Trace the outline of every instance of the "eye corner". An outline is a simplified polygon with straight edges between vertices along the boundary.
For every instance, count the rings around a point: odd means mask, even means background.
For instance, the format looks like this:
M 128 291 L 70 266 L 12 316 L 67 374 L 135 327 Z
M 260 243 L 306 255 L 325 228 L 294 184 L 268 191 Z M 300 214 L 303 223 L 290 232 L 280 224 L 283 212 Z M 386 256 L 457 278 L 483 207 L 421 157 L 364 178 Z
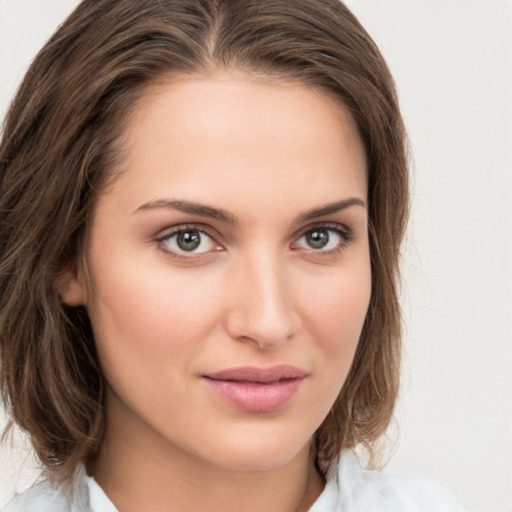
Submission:
M 310 253 L 314 253 L 320 255 L 332 255 L 341 251 L 355 239 L 354 234 L 352 230 L 345 225 L 328 223 L 322 223 L 309 226 L 301 231 L 298 237 L 296 237 L 290 246 L 293 251 L 297 251 L 304 250 Z M 308 235 L 313 235 L 317 236 L 317 240 L 307 240 Z M 301 244 L 301 240 L 305 241 Z
M 182 260 L 196 260 L 210 256 L 214 253 L 225 250 L 224 246 L 217 241 L 217 237 L 211 233 L 209 229 L 199 225 L 181 224 L 164 229 L 154 237 L 154 241 L 162 252 L 175 259 Z M 206 247 L 201 247 L 201 245 L 206 245 Z

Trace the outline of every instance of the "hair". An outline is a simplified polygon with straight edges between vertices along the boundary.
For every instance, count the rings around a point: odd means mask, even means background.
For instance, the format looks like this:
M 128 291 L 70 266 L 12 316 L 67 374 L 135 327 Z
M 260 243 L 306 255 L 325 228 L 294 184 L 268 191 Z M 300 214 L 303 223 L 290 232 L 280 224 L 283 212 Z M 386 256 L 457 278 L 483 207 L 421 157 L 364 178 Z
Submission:
M 393 79 L 376 45 L 351 12 L 338 0 L 84 0 L 43 47 L 28 71 L 6 116 L 0 148 L 0 388 L 4 404 L 13 422 L 29 435 L 36 453 L 50 476 L 68 481 L 80 463 L 93 459 L 103 440 L 105 420 L 105 386 L 87 313 L 83 307 L 66 307 L 55 287 L 56 280 L 64 267 L 79 266 L 85 255 L 85 232 L 97 194 L 105 188 L 122 156 L 123 123 L 152 83 L 173 74 L 211 73 L 216 69 L 236 68 L 303 83 L 335 98 L 353 117 L 365 148 L 368 165 L 368 203 L 372 290 L 368 312 L 351 369 L 335 404 L 315 434 L 318 468 L 327 471 L 342 448 L 363 444 L 373 457 L 377 440 L 386 430 L 392 417 L 399 384 L 401 323 L 398 296 L 399 254 L 408 212 L 408 165 L 406 139 Z

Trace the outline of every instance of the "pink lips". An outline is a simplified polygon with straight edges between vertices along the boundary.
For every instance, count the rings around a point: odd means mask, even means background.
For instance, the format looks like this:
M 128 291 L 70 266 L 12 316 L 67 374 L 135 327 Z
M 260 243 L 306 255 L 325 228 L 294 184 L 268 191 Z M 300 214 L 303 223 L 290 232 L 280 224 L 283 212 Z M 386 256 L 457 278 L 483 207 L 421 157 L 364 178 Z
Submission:
M 298 391 L 304 379 L 308 375 L 305 371 L 298 368 L 286 365 L 280 365 L 264 369 L 249 367 L 244 367 L 225 370 L 203 376 L 207 384 L 229 402 L 241 409 L 251 412 L 269 412 L 277 410 L 289 402 Z

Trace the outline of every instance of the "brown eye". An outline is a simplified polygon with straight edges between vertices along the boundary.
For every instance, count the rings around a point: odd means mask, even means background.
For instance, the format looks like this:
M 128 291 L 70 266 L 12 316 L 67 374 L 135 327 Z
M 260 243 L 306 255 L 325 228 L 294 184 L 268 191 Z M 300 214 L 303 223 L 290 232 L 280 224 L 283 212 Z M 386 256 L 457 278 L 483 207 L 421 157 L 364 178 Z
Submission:
M 201 233 L 196 230 L 191 230 L 187 231 L 179 232 L 176 236 L 176 243 L 179 248 L 184 251 L 193 251 L 197 249 L 200 245 L 201 241 Z

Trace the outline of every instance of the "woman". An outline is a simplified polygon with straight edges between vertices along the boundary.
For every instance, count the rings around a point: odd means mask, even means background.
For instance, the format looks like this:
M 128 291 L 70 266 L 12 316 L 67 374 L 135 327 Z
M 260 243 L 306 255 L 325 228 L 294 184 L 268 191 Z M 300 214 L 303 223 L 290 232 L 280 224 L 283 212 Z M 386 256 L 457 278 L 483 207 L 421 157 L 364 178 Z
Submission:
M 376 46 L 347 9 L 336 0 L 158 0 L 85 0 L 59 29 L 33 63 L 8 114 L 0 152 L 0 280 L 1 383 L 4 401 L 14 421 L 29 433 L 36 453 L 46 468 L 46 481 L 13 500 L 6 511 L 238 510 L 243 511 L 461 510 L 451 498 L 432 484 L 361 469 L 351 449 L 364 445 L 373 464 L 377 456 L 375 444 L 389 424 L 397 394 L 400 346 L 400 322 L 396 288 L 399 250 L 407 215 L 408 194 L 405 137 L 392 79 Z

